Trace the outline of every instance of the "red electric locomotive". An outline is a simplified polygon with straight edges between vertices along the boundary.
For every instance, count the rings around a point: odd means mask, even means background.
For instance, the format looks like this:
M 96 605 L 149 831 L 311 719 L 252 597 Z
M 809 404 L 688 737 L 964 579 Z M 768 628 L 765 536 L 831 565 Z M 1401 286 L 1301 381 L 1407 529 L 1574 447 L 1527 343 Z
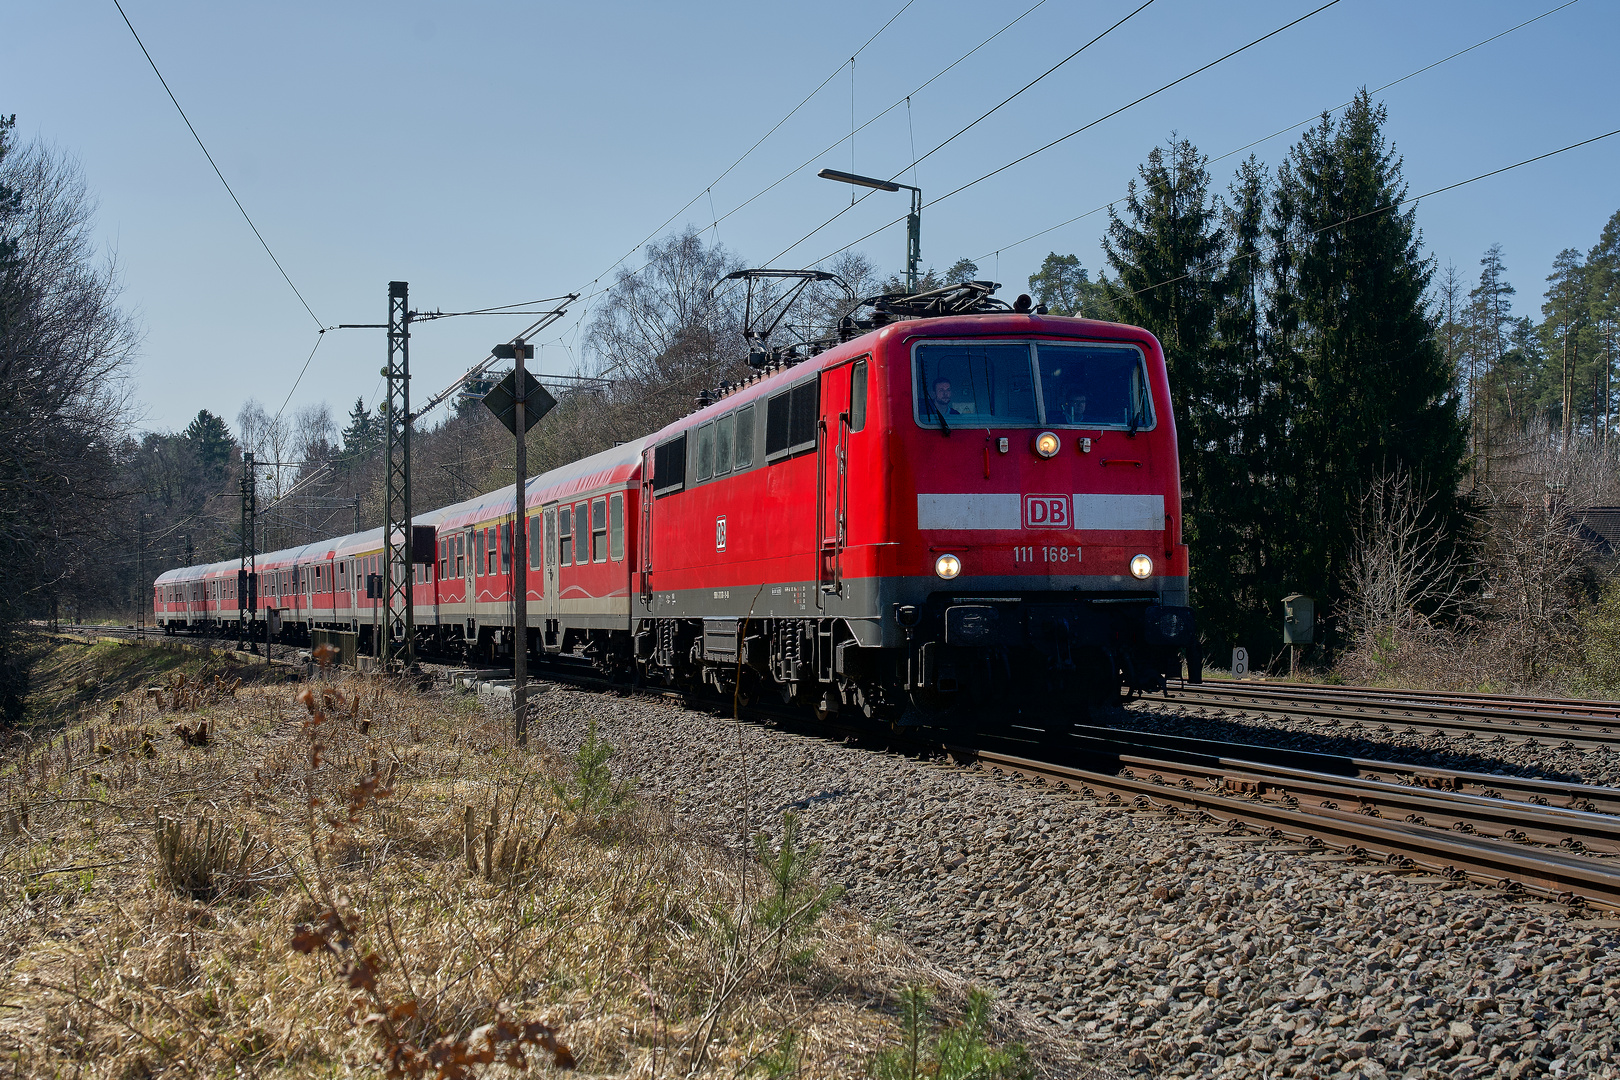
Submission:
M 417 518 L 438 528 L 437 561 L 421 567 L 414 595 L 423 643 L 494 658 L 522 640 L 533 653 L 584 653 L 606 670 L 675 685 L 780 695 L 819 712 L 930 722 L 992 703 L 1107 702 L 1125 691 L 1156 691 L 1186 661 L 1195 680 L 1201 667 L 1182 542 L 1176 432 L 1163 355 L 1154 336 L 1140 328 L 1043 314 L 1022 297 L 1014 308 L 989 298 L 989 283 L 970 283 L 923 296 L 878 298 L 871 319 L 845 323 L 844 339 L 802 357 L 765 354 L 765 369 L 661 432 L 528 481 L 529 551 L 511 551 L 512 494 L 502 491 Z M 375 531 L 260 558 L 306 597 L 276 609 L 277 587 L 259 589 L 261 615 L 289 625 L 365 629 L 374 609 L 356 594 L 380 553 Z M 185 617 L 170 597 L 200 578 L 235 576 L 234 563 L 171 572 L 158 581 L 159 622 Z M 512 634 L 511 559 L 530 559 L 529 632 Z M 228 599 L 218 605 L 221 620 L 237 607 Z

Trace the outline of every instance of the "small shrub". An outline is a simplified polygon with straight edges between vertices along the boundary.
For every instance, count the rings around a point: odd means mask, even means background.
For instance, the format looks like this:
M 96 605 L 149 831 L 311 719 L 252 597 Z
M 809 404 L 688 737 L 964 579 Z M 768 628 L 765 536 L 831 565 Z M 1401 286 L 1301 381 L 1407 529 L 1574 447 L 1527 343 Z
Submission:
M 771 879 L 772 891 L 755 905 L 759 923 L 775 936 L 778 948 L 809 930 L 842 894 L 840 886 L 823 887 L 813 879 L 814 867 L 821 854 L 821 846 L 817 844 L 802 844 L 800 819 L 797 813 L 790 811 L 783 816 L 782 842 L 773 849 L 767 834 L 761 833 L 755 836 L 756 855 Z
M 993 1050 L 986 1041 L 989 1030 L 989 997 L 982 989 L 969 991 L 966 1011 L 960 1023 L 948 1026 L 927 1040 L 929 991 L 919 985 L 903 989 L 900 999 L 901 1009 L 902 1046 L 881 1053 L 873 1060 L 872 1071 L 875 1080 L 917 1080 L 923 1076 L 937 1080 L 1024 1080 L 1035 1075 L 1026 1048 L 1016 1043 Z
M 586 738 L 574 755 L 572 771 L 566 779 L 552 781 L 552 791 L 564 808 L 580 822 L 591 823 L 614 812 L 622 806 L 630 794 L 628 783 L 615 783 L 609 763 L 617 750 L 607 741 L 599 736 L 597 721 L 591 720 Z

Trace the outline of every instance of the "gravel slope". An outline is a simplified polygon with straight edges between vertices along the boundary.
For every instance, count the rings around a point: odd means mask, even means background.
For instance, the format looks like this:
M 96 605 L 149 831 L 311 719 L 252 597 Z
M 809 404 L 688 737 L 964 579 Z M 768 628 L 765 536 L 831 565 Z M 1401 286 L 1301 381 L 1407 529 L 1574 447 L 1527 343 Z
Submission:
M 1210 1076 L 1619 1077 L 1620 921 L 1574 917 L 1557 907 L 1248 838 L 1229 837 L 1154 813 L 1106 807 L 979 771 L 872 751 L 753 724 L 739 724 L 662 702 L 553 687 L 538 701 L 535 734 L 560 751 L 572 751 L 593 718 L 619 750 L 615 771 L 637 775 L 644 795 L 668 800 L 678 817 L 726 842 L 779 822 L 784 809 L 798 809 L 809 837 L 824 844 L 823 873 L 847 885 L 849 901 L 943 966 L 987 986 L 1074 1051 L 1120 1075 Z M 1187 733 L 1186 720 L 1138 711 L 1134 723 Z M 1264 723 L 1288 746 L 1300 733 Z

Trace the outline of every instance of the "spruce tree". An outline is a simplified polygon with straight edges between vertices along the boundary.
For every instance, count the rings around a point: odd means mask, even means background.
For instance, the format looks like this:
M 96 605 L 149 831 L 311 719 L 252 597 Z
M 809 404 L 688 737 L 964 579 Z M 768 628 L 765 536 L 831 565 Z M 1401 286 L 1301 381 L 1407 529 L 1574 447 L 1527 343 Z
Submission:
M 373 417 L 367 409 L 362 398 L 358 398 L 349 415 L 350 424 L 340 433 L 343 440 L 343 457 L 353 464 L 371 456 L 381 442 L 382 422 L 380 417 Z
M 1110 209 L 1110 221 L 1102 246 L 1115 276 L 1103 282 L 1109 304 L 1119 321 L 1144 327 L 1154 333 L 1163 347 L 1175 408 L 1175 433 L 1180 455 L 1183 520 L 1180 524 L 1193 561 L 1194 604 L 1218 620 L 1231 605 L 1228 560 L 1239 533 L 1222 504 L 1232 493 L 1233 481 L 1224 409 L 1229 406 L 1228 385 L 1213 354 L 1219 293 L 1215 274 L 1227 239 L 1211 197 L 1205 159 L 1187 139 L 1172 140 L 1168 148 L 1154 148 L 1130 186 L 1122 215 Z
M 235 446 L 235 442 L 225 422 L 219 417 L 205 409 L 200 411 L 185 430 L 184 435 L 191 445 L 191 452 L 208 483 L 217 485 L 223 478 Z
M 1454 376 L 1438 343 L 1425 300 L 1434 265 L 1422 252 L 1414 211 L 1397 208 L 1406 193 L 1401 160 L 1382 135 L 1386 111 L 1362 91 L 1337 123 L 1326 116 L 1297 143 L 1279 174 L 1271 211 L 1278 252 L 1274 257 L 1271 305 L 1274 355 L 1290 415 L 1285 463 L 1288 549 L 1278 568 L 1282 587 L 1316 596 L 1320 609 L 1332 611 L 1339 600 L 1353 506 L 1371 481 L 1383 474 L 1406 469 L 1448 510 L 1457 486 L 1465 443 Z

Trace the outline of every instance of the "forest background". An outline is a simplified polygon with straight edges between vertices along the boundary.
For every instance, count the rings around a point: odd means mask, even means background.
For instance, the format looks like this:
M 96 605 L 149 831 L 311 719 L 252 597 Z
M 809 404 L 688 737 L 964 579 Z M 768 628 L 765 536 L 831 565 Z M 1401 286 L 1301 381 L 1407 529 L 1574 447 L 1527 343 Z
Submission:
M 1193 592 L 1211 659 L 1241 643 L 1262 666 L 1283 666 L 1280 599 L 1293 591 L 1315 596 L 1323 616 L 1310 662 L 1335 677 L 1612 692 L 1620 687 L 1620 600 L 1608 586 L 1620 514 L 1620 477 L 1609 435 L 1617 404 L 1612 379 L 1620 303 L 1620 211 L 1586 247 L 1562 251 L 1535 313 L 1518 310 L 1499 246 L 1482 253 L 1476 274 L 1427 254 L 1381 107 L 1363 93 L 1339 120 L 1326 115 L 1273 167 L 1251 156 L 1220 191 L 1199 149 L 1175 136 L 1149 152 L 1127 199 L 1113 210 L 1096 278 L 1077 255 L 1050 253 L 1027 287 L 1050 311 L 1145 325 L 1164 343 L 1176 403 Z M 140 334 L 119 301 L 117 265 L 96 259 L 87 180 L 70 160 L 40 145 L 18 146 L 9 120 L 0 123 L 0 711 L 14 716 L 24 683 L 14 633 L 29 618 L 135 620 L 158 573 L 183 564 L 234 558 L 241 547 L 240 481 L 244 451 L 274 465 L 258 469 L 260 552 L 380 524 L 382 423 L 361 401 L 338 415 L 326 404 L 283 415 L 251 400 L 229 419 L 204 409 L 182 431 L 134 431 L 127 379 Z M 530 472 L 540 472 L 654 430 L 692 409 L 699 392 L 746 374 L 741 292 L 710 287 L 745 261 L 691 229 L 649 244 L 645 270 L 621 274 L 587 326 L 583 381 L 556 388 L 561 405 L 529 434 Z M 480 404 L 478 384 L 415 430 L 414 505 L 435 508 L 511 483 L 511 436 Z M 863 297 L 900 287 L 861 255 L 849 252 L 827 265 Z M 816 294 L 795 318 L 811 334 L 843 314 L 832 294 Z M 982 276 L 965 258 L 925 278 L 922 288 Z

